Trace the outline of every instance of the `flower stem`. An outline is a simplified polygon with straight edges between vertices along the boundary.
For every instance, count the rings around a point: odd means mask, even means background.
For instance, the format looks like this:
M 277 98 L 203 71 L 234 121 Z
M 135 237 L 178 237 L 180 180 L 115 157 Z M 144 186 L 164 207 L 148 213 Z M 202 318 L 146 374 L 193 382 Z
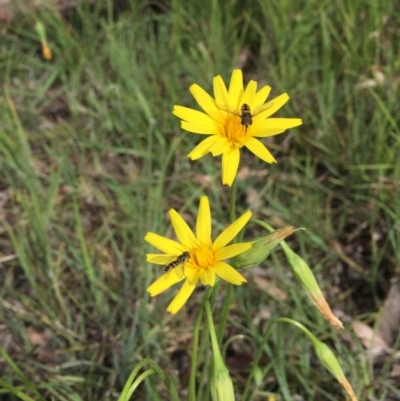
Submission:
M 197 367 L 198 357 L 199 337 L 199 333 L 201 324 L 203 317 L 203 312 L 205 308 L 201 307 L 196 320 L 194 328 L 193 339 L 192 355 L 191 360 L 191 365 L 189 385 L 188 392 L 188 401 L 196 401 L 196 379 Z
M 227 290 L 226 297 L 225 297 L 217 330 L 217 335 L 220 346 L 222 343 L 223 332 L 224 332 L 228 316 L 229 311 L 229 307 L 231 303 L 232 293 L 232 284 L 228 284 Z M 230 222 L 232 223 L 235 221 L 236 217 L 236 178 L 231 186 L 230 205 Z M 235 238 L 234 240 L 231 242 L 235 242 Z
M 232 184 L 231 188 L 230 201 L 230 222 L 232 223 L 235 221 L 236 217 L 236 179 L 235 179 Z
M 197 365 L 199 353 L 199 336 L 200 329 L 203 318 L 204 309 L 206 304 L 209 304 L 209 300 L 211 296 L 212 292 L 212 287 L 206 293 L 203 299 L 202 305 L 199 312 L 195 323 L 193 337 L 193 342 L 191 362 L 191 366 L 189 383 L 188 394 L 188 401 L 196 401 L 196 381 Z M 205 335 L 203 332 L 203 337 Z
M 217 331 L 217 335 L 219 344 L 221 345 L 222 343 L 222 339 L 229 313 L 229 307 L 231 302 L 232 292 L 232 284 L 228 283 L 226 294 L 222 308 L 218 326 Z
M 205 305 L 206 316 L 207 318 L 212 347 L 213 349 L 214 358 L 216 358 L 217 359 L 220 364 L 222 360 L 222 356 L 219 349 L 213 321 L 212 316 L 211 307 L 209 302 L 206 302 Z
M 229 307 L 231 303 L 232 299 L 232 284 L 228 284 L 228 287 L 226 291 L 226 296 L 224 300 L 224 303 L 222 307 L 221 316 L 219 320 L 217 332 L 218 342 L 220 346 L 222 343 L 222 338 L 225 330 L 226 322 L 228 319 Z M 236 179 L 232 182 L 231 191 L 231 198 L 229 208 L 229 216 L 232 224 L 236 219 Z M 234 238 L 232 243 L 236 242 Z

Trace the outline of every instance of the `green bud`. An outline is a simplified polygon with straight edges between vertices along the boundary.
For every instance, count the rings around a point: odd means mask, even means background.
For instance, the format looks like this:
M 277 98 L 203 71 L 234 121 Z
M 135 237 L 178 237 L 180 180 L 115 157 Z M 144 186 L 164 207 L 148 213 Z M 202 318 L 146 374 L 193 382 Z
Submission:
M 284 242 L 282 242 L 281 245 L 284 251 L 290 266 L 290 268 L 293 274 L 303 287 L 313 298 L 318 296 L 322 293 L 315 278 L 311 270 L 305 261 L 298 255 Z
M 253 245 L 249 250 L 231 259 L 230 264 L 237 269 L 247 269 L 254 266 L 258 265 L 264 261 L 269 255 L 272 251 L 282 240 L 295 231 L 293 226 L 287 226 L 270 233 L 262 236 L 252 241 Z
M 213 370 L 211 380 L 211 395 L 213 401 L 235 401 L 233 385 L 228 371 L 224 363 L 219 347 L 212 316 L 211 307 L 209 302 L 205 302 L 205 310 L 208 323 L 209 331 L 213 353 L 212 354 Z
M 334 326 L 338 328 L 343 328 L 343 323 L 333 313 L 329 305 L 324 297 L 320 288 L 311 270 L 305 261 L 298 255 L 283 241 L 281 245 L 284 251 L 291 270 L 293 274 L 308 294 L 313 303 L 324 317 L 326 319 Z
M 218 370 L 216 369 L 214 370 L 211 383 L 211 395 L 213 401 L 233 401 L 235 400 L 233 384 L 228 371 L 225 367 Z
M 255 385 L 258 387 L 262 384 L 263 376 L 262 370 L 261 370 L 258 365 L 254 370 L 254 377 Z
M 317 356 L 321 362 L 332 374 L 339 382 L 343 382 L 342 381 L 344 374 L 340 365 L 336 357 L 331 349 L 324 343 L 317 340 L 313 342 L 314 348 Z
M 314 348 L 317 356 L 321 362 L 331 373 L 342 386 L 343 388 L 350 397 L 350 401 L 359 401 L 350 383 L 345 376 L 343 371 L 336 357 L 333 352 L 326 344 L 319 341 L 316 338 L 313 342 Z
M 35 28 L 41 42 L 46 42 L 46 30 L 44 24 L 40 21 L 38 20 L 35 25 Z

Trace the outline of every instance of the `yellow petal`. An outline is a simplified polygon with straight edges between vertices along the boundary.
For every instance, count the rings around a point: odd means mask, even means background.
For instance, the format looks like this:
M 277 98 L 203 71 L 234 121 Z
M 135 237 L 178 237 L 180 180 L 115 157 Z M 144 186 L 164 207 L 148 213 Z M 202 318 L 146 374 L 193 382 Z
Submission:
M 217 250 L 214 255 L 215 260 L 218 261 L 225 260 L 231 258 L 240 254 L 248 250 L 252 247 L 252 243 L 250 242 L 246 242 L 248 243 L 240 243 L 229 245 Z
M 196 224 L 196 235 L 199 242 L 205 246 L 209 246 L 211 242 L 211 218 L 210 207 L 208 199 L 206 196 L 201 196 L 198 214 Z
M 192 160 L 196 160 L 202 157 L 209 152 L 210 147 L 212 147 L 219 137 L 217 135 L 213 135 L 200 142 L 188 155 L 188 157 Z
M 222 180 L 223 184 L 231 186 L 235 178 L 238 168 L 240 160 L 240 153 L 239 149 L 235 147 L 231 150 L 223 154 L 222 161 Z
M 184 276 L 180 277 L 176 274 L 170 274 L 174 272 L 171 271 L 170 273 L 164 274 L 148 287 L 147 291 L 149 292 L 152 297 L 157 295 L 163 292 L 169 288 L 173 285 L 185 279 L 185 277 Z
M 257 87 L 257 82 L 253 80 L 251 80 L 248 84 L 244 92 L 241 100 L 240 101 L 241 104 L 251 104 L 254 102 L 254 98 L 256 93 Z
M 267 103 L 273 103 L 272 107 L 269 108 L 265 110 L 254 116 L 253 117 L 253 123 L 267 118 L 273 114 L 278 110 L 283 107 L 283 106 L 289 99 L 288 93 L 284 93 L 273 99 L 269 102 Z
M 230 148 L 230 144 L 227 138 L 225 137 L 218 136 L 218 137 L 217 141 L 212 144 L 209 148 L 209 152 L 211 152 L 214 157 L 217 156 L 221 155 L 222 153 L 227 152 Z
M 184 264 L 181 269 L 183 274 L 189 282 L 189 283 L 193 283 L 198 281 L 199 277 L 199 272 L 197 268 L 198 267 L 193 267 L 188 264 L 189 262 L 185 264 Z
M 215 122 L 209 115 L 194 109 L 189 108 L 182 106 L 175 105 L 173 110 L 173 114 L 185 121 L 190 122 L 196 124 L 200 124 L 205 126 L 209 126 L 211 130 L 216 127 Z
M 189 249 L 196 247 L 197 243 L 196 237 L 194 235 L 192 231 L 188 225 L 184 220 L 174 209 L 170 209 L 169 214 L 175 233 L 178 239 L 182 245 Z
M 228 94 L 229 94 L 229 105 L 235 108 L 240 108 L 239 102 L 241 99 L 243 92 L 243 78 L 242 71 L 238 69 L 237 69 L 233 71 L 230 82 Z
M 193 292 L 195 288 L 198 281 L 198 277 L 197 275 L 197 279 L 192 279 L 190 283 L 187 279 L 185 281 L 178 293 L 173 300 L 167 307 L 167 311 L 173 314 L 177 313 L 182 307 L 188 299 Z
M 156 248 L 161 251 L 168 254 L 180 254 L 185 251 L 185 248 L 179 243 L 173 240 L 166 238 L 154 233 L 148 232 L 150 233 L 147 233 L 144 239 Z
M 214 252 L 216 252 L 220 249 L 226 246 L 239 232 L 246 224 L 252 215 L 252 211 L 247 211 L 241 216 L 237 219 L 229 226 L 218 236 L 214 242 L 213 247 Z
M 219 261 L 214 264 L 215 275 L 216 274 L 222 279 L 235 285 L 240 285 L 243 283 L 247 282 L 245 278 L 236 270 L 231 266 L 225 262 Z
M 212 128 L 208 125 L 204 125 L 196 123 L 181 121 L 181 128 L 186 131 L 198 134 L 209 135 L 210 135 L 219 131 L 215 128 Z
M 208 268 L 210 269 L 202 269 L 200 272 L 200 279 L 202 284 L 205 285 L 209 285 L 212 287 L 214 286 L 215 282 L 215 272 L 213 268 Z
M 214 95 L 216 104 L 224 105 L 229 104 L 228 92 L 224 83 L 221 76 L 217 76 L 213 78 L 213 83 Z
M 297 118 L 269 118 L 259 121 L 255 122 L 249 129 L 248 136 L 257 137 L 267 137 L 276 135 L 284 132 L 288 129 L 298 126 L 302 124 L 302 120 Z
M 254 124 L 249 128 L 248 132 L 248 136 L 251 137 L 268 137 L 280 134 L 286 131 L 286 129 L 268 128 L 264 128 L 269 125 L 268 124 L 268 120 L 264 120 L 264 121 Z
M 265 86 L 262 88 L 256 93 L 250 106 L 254 110 L 255 110 L 265 103 L 265 102 L 269 95 L 270 94 L 271 88 L 270 86 Z
M 221 115 L 220 111 L 217 107 L 213 98 L 197 84 L 192 84 L 189 89 L 192 94 L 197 102 L 204 111 L 214 120 L 218 123 L 221 121 Z
M 276 163 L 276 161 L 272 155 L 269 151 L 258 139 L 254 138 L 249 138 L 245 145 L 248 149 L 258 157 L 264 161 L 268 163 Z

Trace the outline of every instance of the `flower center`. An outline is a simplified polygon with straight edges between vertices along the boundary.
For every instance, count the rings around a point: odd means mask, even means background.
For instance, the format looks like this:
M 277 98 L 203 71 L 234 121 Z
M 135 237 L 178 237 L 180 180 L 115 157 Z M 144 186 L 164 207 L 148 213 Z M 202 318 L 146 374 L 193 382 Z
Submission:
M 240 148 L 244 145 L 247 134 L 245 126 L 241 124 L 241 117 L 228 112 L 223 126 L 223 136 L 225 136 L 231 144 L 231 146 Z
M 193 267 L 199 270 L 211 268 L 214 264 L 215 263 L 214 254 L 212 250 L 207 247 L 203 245 L 199 247 L 194 249 L 190 252 L 191 256 L 191 257 L 190 261 Z

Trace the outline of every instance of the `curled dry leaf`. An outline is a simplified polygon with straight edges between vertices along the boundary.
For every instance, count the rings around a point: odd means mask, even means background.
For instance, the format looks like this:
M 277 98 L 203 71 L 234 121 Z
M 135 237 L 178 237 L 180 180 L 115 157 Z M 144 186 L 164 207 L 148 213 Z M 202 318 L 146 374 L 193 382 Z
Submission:
M 38 331 L 31 327 L 27 327 L 26 330 L 26 336 L 31 345 L 43 346 L 47 344 L 50 341 L 51 337 L 49 332 L 45 331 Z
M 378 319 L 377 332 L 380 336 L 386 343 L 388 346 L 392 346 L 395 340 L 399 333 L 400 329 L 400 280 L 397 278 L 393 278 L 391 281 L 391 285 L 385 301 L 380 311 L 380 315 Z
M 380 335 L 378 332 L 368 325 L 360 321 L 355 321 L 352 323 L 352 327 L 355 334 L 361 341 L 365 348 L 367 348 L 374 357 L 374 358 L 387 353 L 390 349 L 389 345 L 386 342 Z
M 261 290 L 269 294 L 274 298 L 281 301 L 286 300 L 287 296 L 286 293 L 279 288 L 272 282 L 263 278 L 258 276 L 254 276 L 253 280 L 257 287 Z
M 392 346 L 400 330 L 400 280 L 394 277 L 391 281 L 391 286 L 385 301 L 380 311 L 380 315 L 375 329 L 360 321 L 354 321 L 352 324 L 353 330 L 355 334 L 361 341 L 366 348 L 374 355 L 374 359 L 388 354 L 392 352 L 391 346 Z

